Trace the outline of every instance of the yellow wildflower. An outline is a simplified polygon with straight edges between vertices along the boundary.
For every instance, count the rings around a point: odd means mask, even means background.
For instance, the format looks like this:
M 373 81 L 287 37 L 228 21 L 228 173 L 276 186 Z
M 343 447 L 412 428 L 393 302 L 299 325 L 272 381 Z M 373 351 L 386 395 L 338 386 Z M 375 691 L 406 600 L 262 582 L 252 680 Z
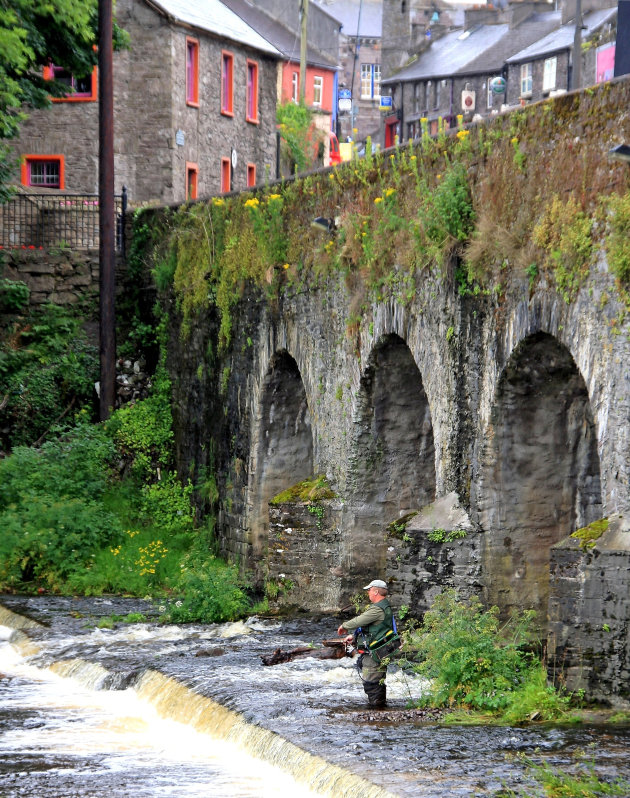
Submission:
M 380 204 L 379 203 L 383 202 L 383 197 L 377 197 L 374 199 L 374 203 L 376 204 Z
M 437 180 L 441 180 L 442 176 L 441 174 L 437 174 Z
M 280 194 L 276 193 L 271 193 L 268 198 L 270 201 L 273 200 L 280 199 L 282 198 Z
M 214 198 L 213 200 L 213 204 L 216 206 L 221 206 L 225 204 L 225 202 L 223 198 Z
M 288 263 L 284 263 L 283 265 L 283 269 L 286 270 L 290 268 L 290 264 Z
M 458 131 L 456 135 L 458 139 L 462 140 L 468 136 L 470 131 L 466 129 L 462 129 Z
M 395 192 L 395 189 L 390 187 L 386 189 L 384 193 L 386 197 L 388 197 Z
M 245 201 L 245 207 L 250 207 L 254 208 L 258 206 L 259 202 L 258 198 L 254 197 Z
M 514 137 L 510 140 L 512 145 L 514 145 L 518 144 L 518 138 L 516 137 Z

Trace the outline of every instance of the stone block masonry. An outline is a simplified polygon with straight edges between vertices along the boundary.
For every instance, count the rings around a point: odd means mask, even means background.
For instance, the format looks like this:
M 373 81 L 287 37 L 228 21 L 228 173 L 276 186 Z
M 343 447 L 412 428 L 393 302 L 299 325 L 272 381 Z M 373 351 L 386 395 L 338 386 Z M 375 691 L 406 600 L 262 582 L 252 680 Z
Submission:
M 48 303 L 66 306 L 73 306 L 86 301 L 98 301 L 99 281 L 99 250 L 75 251 L 63 248 L 52 248 L 47 250 L 32 250 L 26 249 L 4 250 L 0 256 L 0 274 L 2 278 L 25 283 L 30 290 L 30 304 L 34 307 Z
M 561 595 L 550 570 L 559 543 L 576 530 L 630 511 L 630 400 L 627 365 L 630 359 L 626 286 L 619 283 L 619 260 L 610 248 L 611 232 L 594 210 L 612 192 L 624 208 L 629 171 L 606 157 L 607 150 L 630 137 L 630 80 L 620 80 L 500 117 L 457 140 L 478 221 L 473 241 L 484 243 L 482 282 L 461 284 L 464 251 L 439 266 L 429 262 L 416 237 L 392 239 L 377 265 L 357 242 L 360 224 L 384 238 L 369 184 L 354 178 L 355 164 L 310 177 L 286 193 L 287 262 L 269 271 L 276 283 L 243 281 L 233 286 L 229 342 L 221 350 L 221 307 L 211 301 L 201 305 L 185 339 L 173 300 L 167 367 L 172 373 L 176 457 L 179 474 L 197 476 L 205 468 L 216 478 L 216 525 L 221 550 L 256 576 L 259 588 L 269 579 L 286 580 L 286 602 L 314 611 L 343 607 L 362 585 L 378 576 L 391 582 L 395 604 L 405 603 L 421 616 L 441 589 L 455 587 L 462 597 L 478 595 L 507 619 L 512 611 L 536 610 L 541 637 L 546 638 L 548 614 L 557 637 L 556 660 L 590 669 L 586 682 L 590 694 L 609 692 L 625 700 L 628 663 L 628 538 L 601 539 L 584 567 L 584 587 L 569 582 Z M 553 227 L 559 197 L 574 196 L 576 205 L 560 202 L 570 233 L 588 184 L 591 256 L 575 273 L 572 285 L 533 231 L 539 218 Z M 340 502 L 338 513 L 318 529 L 315 517 L 269 516 L 269 501 L 283 491 L 314 475 L 323 474 Z M 421 147 L 388 155 L 379 167 L 382 183 L 396 185 L 390 212 L 420 234 L 413 171 L 424 155 Z M 245 259 L 255 238 L 244 212 L 242 230 L 233 230 L 232 252 Z M 339 218 L 335 234 L 323 239 L 311 221 L 322 212 Z M 194 273 L 206 276 L 211 297 L 213 268 L 202 262 Z M 374 265 L 380 282 L 374 286 L 363 273 Z M 566 568 L 582 568 L 565 548 Z M 616 662 L 609 671 L 600 651 Z M 572 642 L 581 640 L 582 664 Z M 522 242 L 511 234 L 521 224 Z M 555 615 L 555 595 L 564 602 Z M 250 276 L 259 262 L 251 257 Z
M 582 548 L 578 539 L 568 537 L 552 548 L 550 559 L 550 584 L 548 650 L 548 667 L 550 678 L 572 691 L 583 689 L 590 698 L 627 709 L 630 705 L 630 672 L 628 664 L 630 651 L 630 598 L 627 587 L 630 570 L 630 521 L 617 513 L 610 517 L 607 529 L 591 548 Z
M 283 503 L 269 508 L 268 580 L 279 589 L 275 603 L 279 606 L 295 606 L 307 608 L 312 605 L 313 609 L 335 611 L 341 575 L 336 567 L 338 560 L 341 534 L 340 525 L 341 503 L 337 500 L 323 500 L 311 503 Z M 269 598 L 273 599 L 272 591 L 268 588 Z

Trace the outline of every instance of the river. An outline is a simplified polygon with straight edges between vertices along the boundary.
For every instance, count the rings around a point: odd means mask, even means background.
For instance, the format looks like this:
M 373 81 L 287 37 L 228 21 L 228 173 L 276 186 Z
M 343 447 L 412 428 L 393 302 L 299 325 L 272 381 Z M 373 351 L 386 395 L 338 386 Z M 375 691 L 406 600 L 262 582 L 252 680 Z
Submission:
M 600 725 L 573 727 L 533 725 L 525 728 L 447 727 L 422 720 L 405 710 L 409 698 L 421 694 L 422 682 L 399 671 L 388 674 L 388 711 L 367 713 L 363 692 L 351 659 L 321 660 L 309 657 L 270 667 L 262 666 L 261 655 L 319 642 L 335 634 L 337 618 L 277 620 L 254 618 L 233 624 L 163 626 L 154 620 L 108 629 L 97 628 L 99 617 L 152 611 L 148 603 L 125 599 L 0 596 L 0 620 L 5 632 L 0 651 L 0 751 L 3 798 L 111 798 L 173 796 L 239 798 L 329 795 L 352 798 L 497 796 L 503 788 L 524 789 L 530 778 L 518 753 L 568 771 L 578 751 L 591 751 L 599 776 L 630 778 L 630 728 Z M 22 616 L 39 623 L 10 635 Z

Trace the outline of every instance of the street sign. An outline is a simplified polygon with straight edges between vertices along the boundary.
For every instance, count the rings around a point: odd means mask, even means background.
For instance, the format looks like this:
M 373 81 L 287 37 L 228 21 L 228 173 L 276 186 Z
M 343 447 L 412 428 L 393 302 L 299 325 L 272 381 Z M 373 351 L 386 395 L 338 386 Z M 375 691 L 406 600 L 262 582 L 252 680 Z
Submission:
M 392 97 L 390 96 L 381 95 L 380 99 L 379 110 L 387 112 L 392 110 L 393 106 Z
M 347 112 L 351 111 L 352 107 L 352 94 L 350 89 L 339 89 L 338 94 L 338 108 L 339 112 Z

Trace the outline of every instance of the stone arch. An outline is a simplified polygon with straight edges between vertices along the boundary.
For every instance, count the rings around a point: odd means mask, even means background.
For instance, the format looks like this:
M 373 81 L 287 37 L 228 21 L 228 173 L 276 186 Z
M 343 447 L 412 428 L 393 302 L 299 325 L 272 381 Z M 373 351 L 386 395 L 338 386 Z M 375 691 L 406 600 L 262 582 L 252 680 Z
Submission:
M 349 460 L 348 497 L 345 526 L 346 534 L 346 570 L 350 577 L 382 573 L 385 566 L 385 543 L 384 526 L 407 512 L 418 509 L 434 500 L 436 492 L 435 449 L 430 408 L 420 372 L 408 346 L 397 334 L 381 336 L 368 358 L 358 391 L 354 422 L 355 431 Z
M 478 504 L 480 525 L 484 533 L 483 553 L 487 604 L 498 606 L 505 617 L 512 608 L 537 610 L 539 628 L 545 629 L 549 591 L 549 548 L 576 529 L 602 517 L 602 499 L 596 429 L 585 382 L 568 349 L 551 335 L 540 332 L 523 339 L 512 354 L 499 379 L 481 463 Z
M 313 442 L 310 417 L 304 384 L 296 360 L 285 350 L 280 350 L 272 356 L 262 387 L 257 429 L 257 443 L 255 447 L 254 482 L 251 494 L 250 527 L 251 558 L 257 579 L 261 580 L 263 563 L 266 558 L 269 522 L 268 502 L 279 492 L 313 475 Z

